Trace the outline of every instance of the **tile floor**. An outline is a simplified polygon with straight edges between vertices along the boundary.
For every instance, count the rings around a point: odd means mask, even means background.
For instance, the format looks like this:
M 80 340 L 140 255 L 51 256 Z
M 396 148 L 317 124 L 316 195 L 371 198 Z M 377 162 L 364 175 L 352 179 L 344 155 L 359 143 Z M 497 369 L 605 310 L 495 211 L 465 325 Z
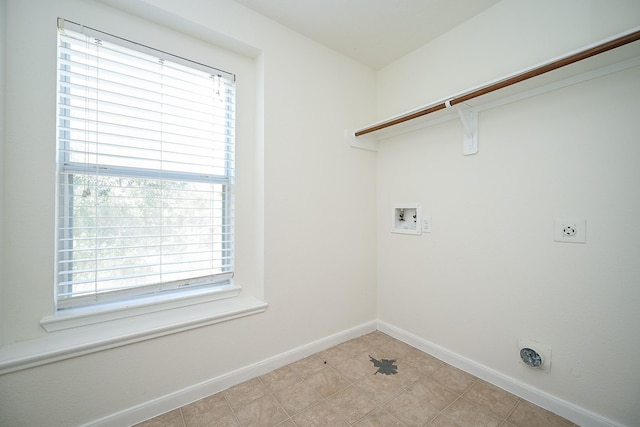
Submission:
M 463 427 L 472 426 L 531 427 L 546 426 L 575 427 L 572 423 L 380 332 L 375 332 L 341 344 L 269 373 L 137 425 L 137 427 L 254 426 L 264 427 L 349 426 L 365 427 L 374 426 L 388 427 L 393 426 Z M 386 375 L 377 371 L 369 356 L 381 361 L 396 359 L 397 374 Z

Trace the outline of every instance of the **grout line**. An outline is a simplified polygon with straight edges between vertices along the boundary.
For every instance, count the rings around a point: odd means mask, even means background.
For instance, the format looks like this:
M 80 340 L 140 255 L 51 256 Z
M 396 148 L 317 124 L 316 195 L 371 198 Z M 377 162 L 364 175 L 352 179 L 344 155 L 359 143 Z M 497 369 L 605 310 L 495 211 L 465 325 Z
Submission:
M 471 388 L 480 381 L 478 377 L 473 377 L 476 379 L 461 393 L 461 397 L 468 393 Z
M 281 424 L 289 420 L 295 425 L 297 425 L 292 418 L 308 410 L 313 407 L 323 403 L 328 406 L 327 398 L 332 396 L 349 387 L 353 384 L 350 383 L 344 388 L 335 392 L 326 398 L 312 388 L 302 376 L 297 373 L 295 375 L 297 382 L 295 383 L 302 383 L 304 386 L 309 388 L 315 396 L 316 395 L 319 399 L 319 400 L 295 413 L 291 414 L 285 409 L 269 387 L 262 380 L 262 378 L 260 378 L 263 384 L 278 404 L 285 412 L 288 416 L 287 420 L 283 420 Z M 342 376 L 335 368 L 332 368 L 336 373 Z M 342 418 L 341 414 L 336 411 L 334 411 Z M 327 363 L 325 362 L 325 366 L 329 367 Z M 322 358 L 318 358 L 318 361 L 323 359 Z M 345 419 L 344 421 L 349 424 Z M 351 381 L 347 379 L 347 381 Z
M 505 418 L 505 423 L 509 421 L 508 420 L 511 416 L 516 410 L 517 408 L 523 400 L 524 399 L 522 399 L 518 397 L 517 400 L 516 404 L 513 407 L 509 413 Z M 514 425 L 516 424 L 511 423 Z
M 387 411 L 385 408 L 381 406 L 380 409 L 381 409 L 387 414 L 390 416 L 399 423 L 403 426 L 405 426 L 407 425 L 395 416 Z
M 231 403 L 226 395 L 225 390 L 221 391 L 226 403 L 231 411 L 231 413 L 235 420 L 239 427 L 241 424 L 235 412 L 235 410 L 231 404 Z
M 461 394 L 448 405 L 444 408 L 441 410 L 439 415 L 443 415 L 444 412 L 455 403 L 462 398 L 462 396 Z
M 461 393 L 463 395 L 467 393 L 475 384 L 479 383 L 480 379 L 479 378 L 474 376 L 475 380 Z
M 275 401 L 278 406 L 284 413 L 287 417 L 287 418 L 279 423 L 277 424 L 279 425 L 287 421 L 287 420 L 291 420 L 293 422 L 291 419 L 293 417 L 289 413 L 283 406 L 273 393 L 272 391 L 262 379 L 260 375 L 258 378 L 263 386 L 267 391 L 268 395 Z M 297 375 L 295 376 L 299 378 Z

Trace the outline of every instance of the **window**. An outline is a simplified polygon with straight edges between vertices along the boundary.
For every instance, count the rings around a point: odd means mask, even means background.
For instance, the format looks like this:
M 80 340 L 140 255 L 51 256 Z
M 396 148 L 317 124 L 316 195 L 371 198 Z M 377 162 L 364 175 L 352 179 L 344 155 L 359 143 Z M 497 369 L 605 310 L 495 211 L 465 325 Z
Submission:
M 198 64 L 65 21 L 60 20 L 58 42 L 57 168 L 57 249 L 56 298 L 58 310 L 108 302 L 125 301 L 158 294 L 182 294 L 186 291 L 221 289 L 231 286 L 234 268 L 233 208 L 234 204 L 234 165 L 235 79 L 232 74 Z

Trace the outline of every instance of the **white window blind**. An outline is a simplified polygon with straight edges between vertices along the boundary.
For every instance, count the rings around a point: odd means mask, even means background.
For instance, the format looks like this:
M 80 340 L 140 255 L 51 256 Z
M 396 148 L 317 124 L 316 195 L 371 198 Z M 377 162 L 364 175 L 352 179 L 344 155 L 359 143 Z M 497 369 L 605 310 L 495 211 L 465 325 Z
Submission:
M 234 256 L 233 219 L 235 88 L 232 74 L 197 64 L 64 21 L 59 20 L 58 43 L 58 129 L 57 133 L 58 197 L 56 294 L 58 309 L 125 300 L 158 293 L 231 284 Z

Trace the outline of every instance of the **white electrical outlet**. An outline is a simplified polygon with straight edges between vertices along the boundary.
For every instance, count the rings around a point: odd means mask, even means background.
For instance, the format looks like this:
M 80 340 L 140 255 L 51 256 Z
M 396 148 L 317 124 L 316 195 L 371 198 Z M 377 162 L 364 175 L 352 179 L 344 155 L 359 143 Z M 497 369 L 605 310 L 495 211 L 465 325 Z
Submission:
M 554 219 L 554 241 L 558 242 L 575 243 L 586 243 L 586 221 L 583 219 Z

